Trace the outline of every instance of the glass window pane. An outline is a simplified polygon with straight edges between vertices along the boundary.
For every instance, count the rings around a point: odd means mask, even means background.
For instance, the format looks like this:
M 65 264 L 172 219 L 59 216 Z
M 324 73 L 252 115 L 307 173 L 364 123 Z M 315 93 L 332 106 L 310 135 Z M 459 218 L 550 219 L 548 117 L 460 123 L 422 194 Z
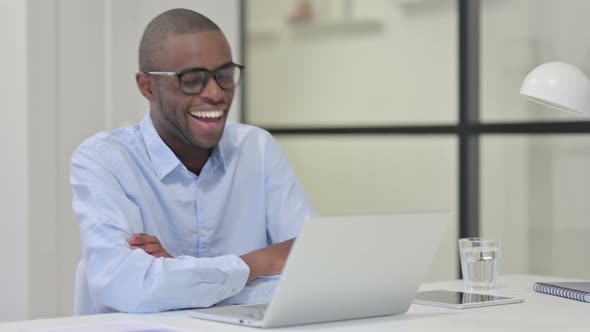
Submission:
M 590 41 L 588 34 L 590 23 L 586 16 L 590 9 L 590 0 L 525 0 L 511 1 L 481 0 L 481 120 L 489 122 L 520 121 L 582 121 L 586 118 L 555 110 L 526 100 L 519 95 L 520 87 L 527 74 L 538 65 L 551 61 L 569 62 L 588 74 L 590 70 Z
M 247 122 L 262 126 L 364 126 L 371 125 L 437 123 L 455 123 L 457 119 L 457 12 L 455 1 L 318 0 L 314 1 L 283 0 L 252 0 L 245 2 L 247 31 L 245 44 L 247 67 L 246 84 Z M 305 19 L 305 10 L 311 10 L 311 19 Z M 301 8 L 308 2 L 311 9 Z
M 541 136 L 499 136 L 483 137 L 482 142 L 481 198 L 482 228 L 483 235 L 503 239 L 504 245 L 502 260 L 502 273 L 526 273 L 584 278 L 590 276 L 590 267 L 587 263 L 590 256 L 590 225 L 589 221 L 590 207 L 587 200 L 590 195 L 590 137 L 582 135 L 563 136 L 551 135 Z
M 378 136 L 359 135 L 351 136 L 323 136 L 313 135 L 299 136 L 279 135 L 278 139 L 316 208 L 321 215 L 336 215 L 366 213 L 414 211 L 448 210 L 453 213 L 453 220 L 457 220 L 457 161 L 456 140 L 451 137 L 426 136 L 420 137 Z M 457 275 L 457 246 L 458 222 L 455 221 L 448 230 L 432 265 L 429 280 L 442 280 L 455 279 Z

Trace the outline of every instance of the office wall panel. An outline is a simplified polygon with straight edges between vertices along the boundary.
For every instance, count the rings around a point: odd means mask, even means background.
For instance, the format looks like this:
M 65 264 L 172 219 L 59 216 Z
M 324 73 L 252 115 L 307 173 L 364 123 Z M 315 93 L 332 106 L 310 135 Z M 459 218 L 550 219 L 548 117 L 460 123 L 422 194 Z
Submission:
M 482 139 L 482 175 L 481 195 L 482 231 L 484 236 L 500 238 L 504 243 L 502 262 L 502 273 L 527 273 L 580 278 L 587 278 L 590 273 L 590 267 L 587 263 L 590 252 L 590 225 L 588 218 L 590 211 L 588 200 L 590 193 L 590 178 L 587 173 L 590 168 L 590 137 L 579 135 L 558 136 L 554 135 L 532 136 L 489 136 Z
M 445 280 L 457 278 L 457 250 L 456 243 L 458 231 L 457 224 L 457 155 L 456 140 L 451 137 L 429 136 L 412 137 L 406 136 L 372 136 L 366 135 L 340 136 L 320 135 L 298 136 L 280 135 L 278 139 L 316 208 L 320 214 L 325 215 L 411 211 L 450 210 L 453 216 L 453 221 L 448 230 L 432 265 L 428 280 Z
M 310 4 L 311 18 L 303 21 L 300 14 L 302 1 L 251 0 L 246 2 L 247 44 L 247 122 L 263 126 L 342 126 L 450 123 L 457 122 L 457 17 L 456 2 L 447 0 L 433 1 L 325 0 L 306 2 Z
M 0 210 L 2 214 L 0 221 L 3 249 L 0 253 L 2 268 L 0 275 L 0 322 L 9 320 L 24 319 L 28 316 L 29 295 L 28 234 L 30 228 L 28 222 L 29 209 L 28 166 L 28 124 L 29 116 L 26 111 L 28 106 L 27 50 L 27 4 L 23 2 L 1 1 L 0 6 L 0 21 L 4 30 L 0 37 L 0 44 L 4 50 L 0 54 L 0 61 L 6 65 L 3 71 L 5 76 L 0 82 L 0 95 L 3 103 L 0 112 L 3 120 L 0 126 L 0 149 L 4 152 L 0 166 Z

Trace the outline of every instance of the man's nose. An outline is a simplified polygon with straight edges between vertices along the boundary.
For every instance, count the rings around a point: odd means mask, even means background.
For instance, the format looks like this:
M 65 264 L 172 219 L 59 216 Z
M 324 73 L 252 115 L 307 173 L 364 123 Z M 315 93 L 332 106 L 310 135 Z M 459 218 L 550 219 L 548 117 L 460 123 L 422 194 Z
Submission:
M 203 99 L 205 99 L 215 103 L 223 101 L 225 94 L 224 90 L 220 87 L 214 77 L 210 76 L 205 86 L 199 95 Z

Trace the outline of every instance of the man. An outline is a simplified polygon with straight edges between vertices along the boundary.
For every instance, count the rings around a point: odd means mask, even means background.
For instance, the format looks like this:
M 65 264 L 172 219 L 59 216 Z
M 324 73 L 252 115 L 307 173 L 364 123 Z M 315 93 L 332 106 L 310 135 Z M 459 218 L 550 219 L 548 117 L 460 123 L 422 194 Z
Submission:
M 79 222 L 89 287 L 96 311 L 154 312 L 181 308 L 210 306 L 239 293 L 247 283 L 260 276 L 280 274 L 290 249 L 306 217 L 316 214 L 279 145 L 266 131 L 250 126 L 225 122 L 243 66 L 233 63 L 228 41 L 217 25 L 199 13 L 184 9 L 175 9 L 160 14 L 149 23 L 142 36 L 139 52 L 139 71 L 136 75 L 137 86 L 150 105 L 150 111 L 138 126 L 98 134 L 85 141 L 73 154 L 71 168 L 74 211 Z

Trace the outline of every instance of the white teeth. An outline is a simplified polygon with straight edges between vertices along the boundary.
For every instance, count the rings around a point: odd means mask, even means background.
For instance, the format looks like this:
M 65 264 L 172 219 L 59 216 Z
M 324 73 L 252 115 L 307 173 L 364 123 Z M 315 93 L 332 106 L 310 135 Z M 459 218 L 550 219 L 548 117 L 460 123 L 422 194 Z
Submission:
M 194 111 L 190 114 L 196 117 L 205 118 L 219 118 L 223 116 L 223 111 Z

